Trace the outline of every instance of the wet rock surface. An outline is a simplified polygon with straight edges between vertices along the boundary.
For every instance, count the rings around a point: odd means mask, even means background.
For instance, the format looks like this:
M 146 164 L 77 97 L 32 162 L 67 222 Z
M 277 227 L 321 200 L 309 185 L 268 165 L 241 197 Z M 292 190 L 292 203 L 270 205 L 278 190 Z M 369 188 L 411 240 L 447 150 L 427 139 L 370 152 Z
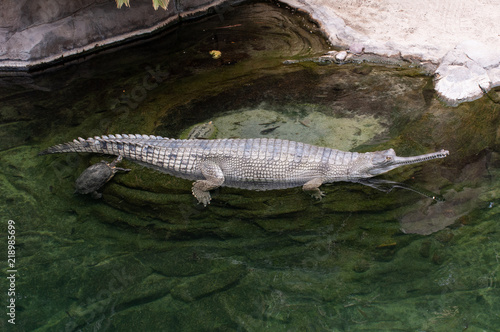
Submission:
M 95 47 L 112 43 L 140 33 L 141 28 L 145 34 L 152 26 L 165 24 L 176 19 L 177 13 L 172 1 L 168 11 L 154 11 L 150 2 L 138 0 L 133 5 L 134 9 L 126 8 L 120 10 L 116 9 L 116 4 L 112 1 L 83 0 L 70 2 L 50 0 L 33 2 L 29 1 L 14 1 L 6 0 L 0 5 L 1 19 L 3 25 L 0 31 L 0 39 L 2 43 L 0 50 L 0 63 L 2 67 L 13 68 L 23 68 L 77 54 Z
M 209 330 L 382 330 L 399 329 L 447 330 L 455 328 L 494 330 L 500 323 L 494 313 L 499 312 L 497 283 L 499 243 L 499 106 L 494 88 L 488 93 L 492 96 L 451 108 L 441 104 L 432 88 L 432 78 L 416 69 L 364 64 L 351 64 L 323 66 L 311 62 L 283 65 L 285 58 L 311 58 L 325 53 L 328 48 L 317 27 L 299 15 L 272 6 L 259 4 L 233 10 L 222 24 L 218 16 L 162 36 L 163 45 L 145 44 L 42 75 L 1 78 L 1 124 L 28 123 L 30 132 L 17 132 L 16 126 L 2 126 L 2 137 L 14 137 L 0 152 L 0 185 L 5 201 L 0 202 L 3 227 L 9 218 L 17 222 L 18 262 L 23 274 L 17 285 L 20 329 L 47 331 L 166 329 L 189 331 L 203 327 Z M 103 200 L 73 194 L 75 178 L 88 166 L 110 157 L 72 154 L 38 157 L 41 149 L 79 137 L 108 133 L 147 133 L 175 138 L 195 123 L 215 122 L 230 135 L 297 136 L 301 139 L 333 145 L 337 142 L 326 136 L 330 127 L 344 147 L 358 152 L 393 148 L 403 156 L 444 148 L 451 152 L 447 159 L 396 170 L 382 177 L 444 196 L 444 203 L 396 187 L 387 193 L 359 184 L 341 183 L 325 186 L 327 196 L 318 203 L 299 189 L 261 192 L 222 188 L 213 193 L 214 199 L 208 209 L 195 204 L 190 182 L 165 175 L 127 161 L 120 165 L 133 171 L 115 177 L 103 187 Z M 222 57 L 214 60 L 209 51 L 219 49 Z
M 498 4 L 491 2 L 472 3 L 466 0 L 427 1 L 415 3 L 404 3 L 389 0 L 365 3 L 348 0 L 339 1 L 311 0 L 304 1 L 284 0 L 290 7 L 309 13 L 317 22 L 332 44 L 343 49 L 332 58 L 334 62 L 349 61 L 349 55 L 355 55 L 356 60 L 397 65 L 413 64 L 435 73 L 437 77 L 436 89 L 444 102 L 455 106 L 462 102 L 474 100 L 500 84 L 500 64 L 497 50 L 500 46 L 500 39 L 496 33 L 499 27 L 495 14 L 499 9 Z M 112 1 L 100 1 L 90 0 L 68 3 L 49 0 L 34 3 L 23 1 L 2 1 L 0 13 L 4 26 L 0 28 L 0 68 L 25 70 L 30 67 L 64 61 L 73 56 L 80 56 L 152 33 L 188 18 L 215 12 L 222 22 L 226 14 L 233 10 L 232 5 L 241 1 L 217 1 L 203 0 L 183 1 L 171 0 L 167 10 L 154 11 L 148 0 L 136 0 L 132 8 L 116 9 Z M 217 59 L 221 54 L 219 50 L 211 50 Z
M 154 10 L 149 0 L 136 0 L 128 7 L 117 9 L 115 1 L 91 0 L 83 0 L 70 2 L 54 0 L 42 0 L 38 2 L 6 0 L 0 4 L 0 20 L 3 24 L 0 28 L 0 69 L 5 70 L 22 70 L 53 65 L 71 58 L 75 59 L 111 47 L 115 47 L 135 39 L 139 39 L 179 22 L 204 14 L 211 10 L 221 15 L 226 11 L 231 9 L 231 4 L 242 1 L 223 1 L 201 0 L 182 1 L 174 0 L 170 1 L 167 10 Z
M 365 53 L 375 61 L 380 61 L 380 56 L 385 57 L 385 61 L 395 64 L 402 61 L 417 62 L 433 72 L 439 66 L 435 73 L 437 77 L 436 90 L 446 103 L 455 106 L 462 102 L 470 101 L 479 98 L 492 87 L 500 86 L 498 78 L 500 65 L 498 50 L 500 46 L 500 37 L 495 33 L 500 27 L 494 13 L 500 10 L 499 4 L 494 2 L 471 3 L 467 0 L 423 1 L 413 3 L 387 0 L 374 2 L 343 0 L 332 3 L 326 0 L 310 0 L 306 1 L 284 0 L 290 6 L 306 11 L 319 22 L 332 43 L 357 55 Z

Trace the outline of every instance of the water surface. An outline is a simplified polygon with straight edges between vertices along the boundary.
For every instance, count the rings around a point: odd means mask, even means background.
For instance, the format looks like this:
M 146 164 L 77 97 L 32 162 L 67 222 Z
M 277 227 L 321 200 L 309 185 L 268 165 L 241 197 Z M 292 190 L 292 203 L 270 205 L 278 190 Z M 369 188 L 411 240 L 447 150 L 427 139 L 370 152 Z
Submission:
M 16 327 L 3 320 L 2 325 L 22 331 L 204 330 L 245 331 L 302 331 L 413 330 L 426 331 L 494 330 L 500 325 L 498 279 L 500 253 L 499 222 L 499 90 L 490 92 L 490 96 L 455 108 L 445 107 L 434 95 L 431 78 L 414 68 L 390 67 L 374 64 L 319 65 L 311 62 L 283 66 L 283 60 L 315 57 L 331 49 L 315 25 L 303 15 L 270 3 L 250 3 L 167 31 L 153 39 L 43 72 L 2 76 L 0 80 L 0 173 L 2 238 L 5 243 L 8 219 L 16 221 Z M 138 133 L 177 137 L 193 124 L 211 121 L 219 128 L 218 137 L 255 137 L 284 138 L 359 152 L 394 148 L 399 155 L 415 155 L 445 148 L 451 151 L 449 158 L 397 169 L 380 178 L 413 187 L 418 192 L 396 188 L 387 193 L 361 184 L 341 183 L 323 186 L 327 196 L 318 202 L 298 189 L 258 192 L 223 187 L 213 192 L 213 202 L 205 209 L 191 195 L 190 182 L 161 174 L 127 161 L 121 165 L 133 171 L 117 175 L 104 187 L 102 200 L 74 194 L 74 181 L 87 166 L 110 157 L 79 154 L 36 156 L 41 149 L 79 137 L 118 133 Z M 221 58 L 213 59 L 211 50 L 221 50 Z M 9 301 L 6 292 L 2 291 L 2 303 Z M 438 201 L 417 192 L 445 199 Z

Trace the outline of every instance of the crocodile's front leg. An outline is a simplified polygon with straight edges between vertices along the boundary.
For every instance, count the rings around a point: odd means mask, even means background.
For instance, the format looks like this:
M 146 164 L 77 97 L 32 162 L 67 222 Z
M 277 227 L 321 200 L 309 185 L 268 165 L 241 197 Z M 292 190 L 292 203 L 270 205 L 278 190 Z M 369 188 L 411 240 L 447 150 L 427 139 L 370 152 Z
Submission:
M 197 200 L 205 206 L 210 203 L 211 197 L 209 191 L 217 188 L 222 185 L 225 179 L 222 171 L 220 167 L 213 161 L 203 161 L 200 166 L 201 171 L 206 180 L 198 180 L 193 183 L 192 193 Z
M 319 188 L 322 184 L 324 182 L 324 178 L 315 178 L 305 183 L 302 188 L 304 191 L 309 193 L 313 197 L 317 199 L 321 200 L 323 196 L 325 196 L 324 192 L 322 192 Z

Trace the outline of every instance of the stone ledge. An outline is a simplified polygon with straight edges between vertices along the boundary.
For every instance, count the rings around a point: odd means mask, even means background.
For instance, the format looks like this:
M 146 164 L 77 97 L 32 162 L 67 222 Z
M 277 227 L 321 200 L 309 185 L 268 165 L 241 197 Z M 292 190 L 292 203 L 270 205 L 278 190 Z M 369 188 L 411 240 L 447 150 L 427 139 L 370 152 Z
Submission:
M 500 10 L 500 3 L 474 3 L 463 0 L 452 0 L 407 2 L 387 0 L 368 2 L 361 0 L 338 0 L 334 2 L 327 0 L 281 0 L 286 4 L 310 14 L 312 18 L 318 21 L 332 44 L 357 53 L 362 49 L 367 53 L 385 56 L 391 59 L 399 58 L 411 61 L 431 62 L 432 66 L 424 67 L 439 67 L 433 73 L 436 77 L 436 90 L 440 98 L 449 105 L 455 106 L 462 102 L 471 101 L 479 98 L 486 92 L 500 84 L 500 21 L 495 17 Z
M 60 7 L 56 0 L 37 0 L 38 7 L 29 9 L 39 11 L 46 10 L 41 14 L 34 12 L 27 13 L 22 10 L 30 7 L 29 0 L 14 4 L 14 0 L 8 0 L 0 5 L 1 19 L 12 26 L 0 28 L 0 71 L 26 71 L 40 66 L 58 62 L 90 52 L 140 38 L 181 21 L 200 15 L 225 2 L 224 0 L 194 0 L 188 1 L 174 0 L 170 2 L 167 10 L 153 10 L 150 0 L 133 0 L 130 8 L 124 7 L 118 10 L 114 2 L 110 1 L 80 0 L 81 8 L 73 8 L 74 4 L 62 4 Z M 25 17 L 25 19 L 13 22 L 9 17 Z

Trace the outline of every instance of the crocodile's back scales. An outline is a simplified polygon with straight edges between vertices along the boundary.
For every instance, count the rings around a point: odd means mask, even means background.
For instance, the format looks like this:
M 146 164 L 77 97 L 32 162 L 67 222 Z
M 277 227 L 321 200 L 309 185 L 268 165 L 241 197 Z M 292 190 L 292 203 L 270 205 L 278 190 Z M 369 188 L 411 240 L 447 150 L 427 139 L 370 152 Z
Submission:
M 262 138 L 252 139 L 187 140 L 170 139 L 157 136 L 141 135 L 111 135 L 86 139 L 80 139 L 54 146 L 42 152 L 42 154 L 51 153 L 74 152 L 90 152 L 114 155 L 121 155 L 125 158 L 138 162 L 148 167 L 179 177 L 192 180 L 204 179 L 200 166 L 205 161 L 214 161 L 220 168 L 224 176 L 223 186 L 258 190 L 279 189 L 300 186 L 315 177 L 326 176 L 328 165 L 333 165 L 341 171 L 349 162 L 357 157 L 358 153 L 346 152 L 287 140 Z
M 211 197 L 209 191 L 222 186 L 259 190 L 280 189 L 300 186 L 314 197 L 320 199 L 324 194 L 319 188 L 323 183 L 341 181 L 355 181 L 372 177 L 389 171 L 397 167 L 445 157 L 450 153 L 446 150 L 409 157 L 398 157 L 393 149 L 365 153 L 347 152 L 292 141 L 277 139 L 226 139 L 204 140 L 190 139 L 186 140 L 170 139 L 157 136 L 143 135 L 130 135 L 122 134 L 75 140 L 71 142 L 54 146 L 40 153 L 90 152 L 121 156 L 174 176 L 194 180 L 192 191 L 197 200 L 205 206 L 210 203 Z

